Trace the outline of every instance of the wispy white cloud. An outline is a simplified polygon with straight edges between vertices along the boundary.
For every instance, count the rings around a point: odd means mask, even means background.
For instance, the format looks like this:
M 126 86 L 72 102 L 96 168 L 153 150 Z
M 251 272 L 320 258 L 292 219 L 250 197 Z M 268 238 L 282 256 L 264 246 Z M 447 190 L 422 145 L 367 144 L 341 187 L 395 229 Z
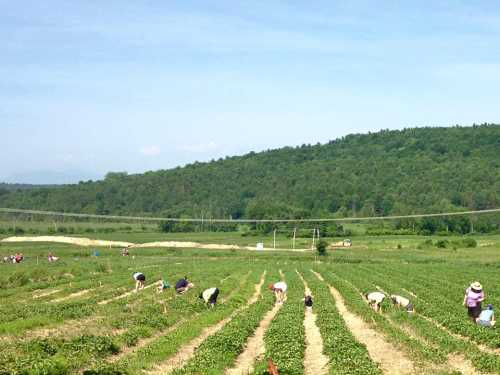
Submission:
M 159 146 L 155 145 L 152 145 L 144 147 L 140 150 L 141 154 L 142 154 L 146 156 L 156 156 L 160 154 L 161 154 L 161 150 Z

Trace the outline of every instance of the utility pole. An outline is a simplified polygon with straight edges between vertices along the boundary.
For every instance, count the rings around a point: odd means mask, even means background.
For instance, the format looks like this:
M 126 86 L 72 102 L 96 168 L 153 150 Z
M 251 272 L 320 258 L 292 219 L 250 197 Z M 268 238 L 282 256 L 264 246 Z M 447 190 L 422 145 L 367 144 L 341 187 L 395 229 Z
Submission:
M 295 226 L 293 233 L 293 249 L 295 249 L 296 237 L 296 233 L 297 229 Z
M 314 250 L 315 241 L 316 229 L 313 229 L 313 236 L 311 250 Z
M 275 250 L 276 248 L 276 230 L 275 228 L 273 234 L 274 234 L 273 238 L 274 236 L 273 247 Z

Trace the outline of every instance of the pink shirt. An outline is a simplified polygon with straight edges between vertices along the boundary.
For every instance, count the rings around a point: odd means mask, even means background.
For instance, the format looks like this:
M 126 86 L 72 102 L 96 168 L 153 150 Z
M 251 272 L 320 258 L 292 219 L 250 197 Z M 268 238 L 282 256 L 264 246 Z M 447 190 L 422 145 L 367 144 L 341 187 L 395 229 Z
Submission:
M 484 293 L 485 292 L 481 291 L 478 293 L 475 292 L 470 289 L 472 288 L 468 288 L 466 291 L 466 303 L 467 307 L 475 307 L 481 302 L 484 300 Z

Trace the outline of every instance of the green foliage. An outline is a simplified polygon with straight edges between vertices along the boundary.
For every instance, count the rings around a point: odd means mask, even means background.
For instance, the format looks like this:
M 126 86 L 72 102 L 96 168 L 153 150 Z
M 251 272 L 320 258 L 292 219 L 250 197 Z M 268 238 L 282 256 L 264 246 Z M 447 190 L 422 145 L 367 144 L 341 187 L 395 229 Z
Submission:
M 356 341 L 337 309 L 327 286 L 309 273 L 308 271 L 303 271 L 317 303 L 312 307 L 317 316 L 317 323 L 324 341 L 324 351 L 330 360 L 330 374 L 357 374 L 361 375 L 378 374 L 382 373 L 377 366 L 370 358 L 365 346 Z M 342 351 L 337 349 L 342 347 Z
M 319 240 L 316 245 L 316 249 L 318 253 L 318 255 L 323 256 L 325 256 L 327 252 L 327 248 L 328 244 L 326 241 L 322 240 Z
M 467 248 L 473 248 L 477 247 L 477 241 L 473 238 L 468 237 L 468 238 L 463 239 L 463 245 Z
M 500 125 L 483 125 L 474 127 L 420 128 L 381 132 L 363 135 L 350 135 L 323 145 L 304 145 L 222 159 L 206 163 L 194 163 L 185 167 L 136 175 L 121 173 L 109 173 L 103 181 L 56 187 L 11 190 L 0 195 L 0 206 L 102 214 L 146 214 L 169 217 L 205 217 L 207 222 L 195 224 L 185 222 L 161 224 L 164 231 L 209 231 L 222 226 L 212 226 L 210 218 L 218 217 L 238 219 L 242 217 L 265 218 L 288 218 L 366 216 L 452 211 L 500 207 L 500 171 L 498 162 L 500 131 Z M 446 219 L 431 218 L 423 220 L 401 221 L 397 229 L 401 234 L 450 232 L 464 234 L 471 231 L 472 225 L 468 218 L 450 217 Z M 476 232 L 488 232 L 500 229 L 498 215 L 495 220 L 478 218 L 473 227 Z M 348 235 L 344 231 L 333 228 L 326 230 L 339 236 Z M 262 232 L 271 228 L 251 228 Z M 235 225 L 223 230 L 236 230 Z

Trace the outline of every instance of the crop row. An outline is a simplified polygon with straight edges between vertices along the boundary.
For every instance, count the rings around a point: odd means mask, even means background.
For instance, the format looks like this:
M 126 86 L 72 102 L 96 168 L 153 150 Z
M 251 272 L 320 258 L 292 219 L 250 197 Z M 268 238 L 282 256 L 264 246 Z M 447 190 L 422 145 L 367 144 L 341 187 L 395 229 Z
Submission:
M 380 370 L 374 362 L 369 357 L 366 347 L 362 344 L 356 341 L 349 329 L 347 328 L 343 319 L 340 315 L 328 287 L 325 283 L 320 281 L 306 269 L 303 274 L 313 294 L 315 303 L 313 309 L 317 316 L 316 322 L 319 328 L 323 341 L 324 353 L 330 358 L 330 374 L 347 374 L 360 375 L 381 374 Z
M 260 300 L 241 312 L 234 318 L 218 333 L 208 338 L 198 349 L 195 356 L 185 367 L 173 373 L 176 375 L 199 374 L 202 372 L 205 374 L 221 374 L 225 368 L 231 367 L 239 354 L 244 350 L 247 339 L 255 331 L 264 315 L 272 307 L 274 300 L 274 296 L 270 292 L 263 290 L 263 295 Z M 263 288 L 277 276 L 271 273 L 267 276 Z
M 288 298 L 271 324 L 265 335 L 266 357 L 272 359 L 279 369 L 281 373 L 292 375 L 299 375 L 304 373 L 304 369 L 305 335 L 303 323 L 304 315 L 303 290 L 303 284 L 294 270 L 285 270 L 286 281 L 288 285 Z M 264 361 L 256 366 L 255 374 L 266 374 L 266 369 L 267 361 Z
M 452 316 L 452 312 L 442 312 L 442 306 L 435 307 L 436 304 L 431 304 L 422 299 L 426 289 L 422 288 L 422 294 L 420 294 L 420 287 L 416 287 L 417 283 L 414 279 L 413 286 L 414 290 L 419 290 L 418 299 L 408 295 L 408 297 L 414 300 L 417 312 L 414 316 L 409 316 L 405 313 L 392 310 L 388 305 L 386 308 L 386 314 L 390 315 L 393 320 L 399 324 L 409 327 L 417 333 L 425 342 L 430 343 L 438 347 L 441 352 L 449 353 L 460 352 L 470 359 L 476 368 L 485 372 L 500 372 L 500 359 L 497 355 L 479 350 L 477 346 L 467 341 L 458 339 L 445 331 L 436 327 L 437 326 L 420 315 L 421 314 L 432 316 L 439 313 L 441 317 Z M 381 272 L 370 272 L 371 285 L 372 286 L 377 285 L 388 291 L 400 289 L 402 284 L 400 279 L 395 280 L 393 276 L 387 276 L 391 272 L 383 273 L 383 267 Z M 349 277 L 356 285 L 362 285 L 362 280 L 365 273 L 359 274 L 355 272 L 350 272 Z M 472 325 L 462 316 L 462 325 L 468 326 Z M 435 293 L 427 297 L 436 299 L 437 288 L 431 290 Z M 365 279 L 363 287 L 367 288 L 367 282 Z M 477 329 L 483 329 L 480 327 L 474 327 Z M 424 281 L 418 280 L 419 283 Z
M 47 363 L 54 368 L 58 367 L 67 369 L 78 367 L 86 363 L 118 352 L 123 345 L 133 345 L 139 338 L 149 336 L 156 330 L 163 329 L 173 324 L 185 314 L 193 314 L 202 307 L 194 294 L 182 296 L 186 298 L 175 298 L 168 303 L 168 314 L 164 315 L 162 300 L 168 297 L 171 292 L 157 297 L 154 291 L 148 290 L 134 295 L 129 299 L 118 300 L 119 302 L 104 306 L 101 312 L 106 313 L 116 312 L 119 316 L 109 315 L 111 325 L 121 322 L 120 326 L 128 328 L 126 332 L 117 336 L 104 335 L 90 336 L 86 334 L 75 337 L 69 340 L 57 338 L 37 339 L 15 343 L 6 351 L 1 352 L 6 355 L 0 360 L 0 365 L 9 369 L 13 373 L 24 368 L 33 368 L 41 366 Z M 207 281 L 200 283 L 201 287 L 214 283 L 220 274 L 215 274 L 210 278 L 208 271 L 205 276 Z M 237 284 L 239 275 L 235 275 L 232 281 L 228 280 L 227 286 Z M 95 346 L 102 346 L 103 342 L 108 343 L 108 350 L 98 350 Z M 30 358 L 29 363 L 24 363 L 22 358 Z M 68 364 L 65 358 L 73 358 Z M 136 308 L 130 308 L 136 303 Z M 25 354 L 19 357 L 20 352 Z M 203 277 L 203 272 L 198 276 Z
M 182 346 L 201 334 L 206 327 L 213 325 L 230 315 L 238 308 L 245 304 L 249 297 L 255 290 L 254 285 L 257 283 L 260 276 L 257 272 L 253 272 L 248 282 L 242 285 L 242 289 L 235 289 L 231 299 L 227 300 L 225 304 L 219 304 L 213 309 L 208 309 L 203 306 L 201 311 L 184 314 L 184 317 L 188 319 L 180 324 L 177 329 L 167 335 L 163 335 L 146 346 L 141 348 L 129 355 L 111 365 L 103 362 L 96 364 L 93 370 L 87 372 L 87 374 L 105 374 L 111 371 L 118 373 L 136 374 L 142 370 L 152 369 L 156 365 L 174 355 Z M 199 302 L 197 306 L 202 306 Z
M 417 339 L 410 336 L 399 327 L 393 324 L 383 315 L 376 313 L 365 303 L 360 294 L 360 291 L 369 290 L 374 286 L 361 278 L 356 280 L 360 285 L 359 289 L 344 279 L 338 276 L 339 269 L 335 269 L 335 273 L 330 270 L 325 270 L 322 274 L 327 282 L 335 286 L 343 297 L 347 306 L 351 311 L 359 316 L 369 324 L 374 324 L 376 329 L 381 332 L 397 347 L 408 354 L 411 359 L 418 364 L 422 365 L 427 362 L 438 363 L 444 364 L 447 359 L 445 353 L 438 349 L 429 346 Z

